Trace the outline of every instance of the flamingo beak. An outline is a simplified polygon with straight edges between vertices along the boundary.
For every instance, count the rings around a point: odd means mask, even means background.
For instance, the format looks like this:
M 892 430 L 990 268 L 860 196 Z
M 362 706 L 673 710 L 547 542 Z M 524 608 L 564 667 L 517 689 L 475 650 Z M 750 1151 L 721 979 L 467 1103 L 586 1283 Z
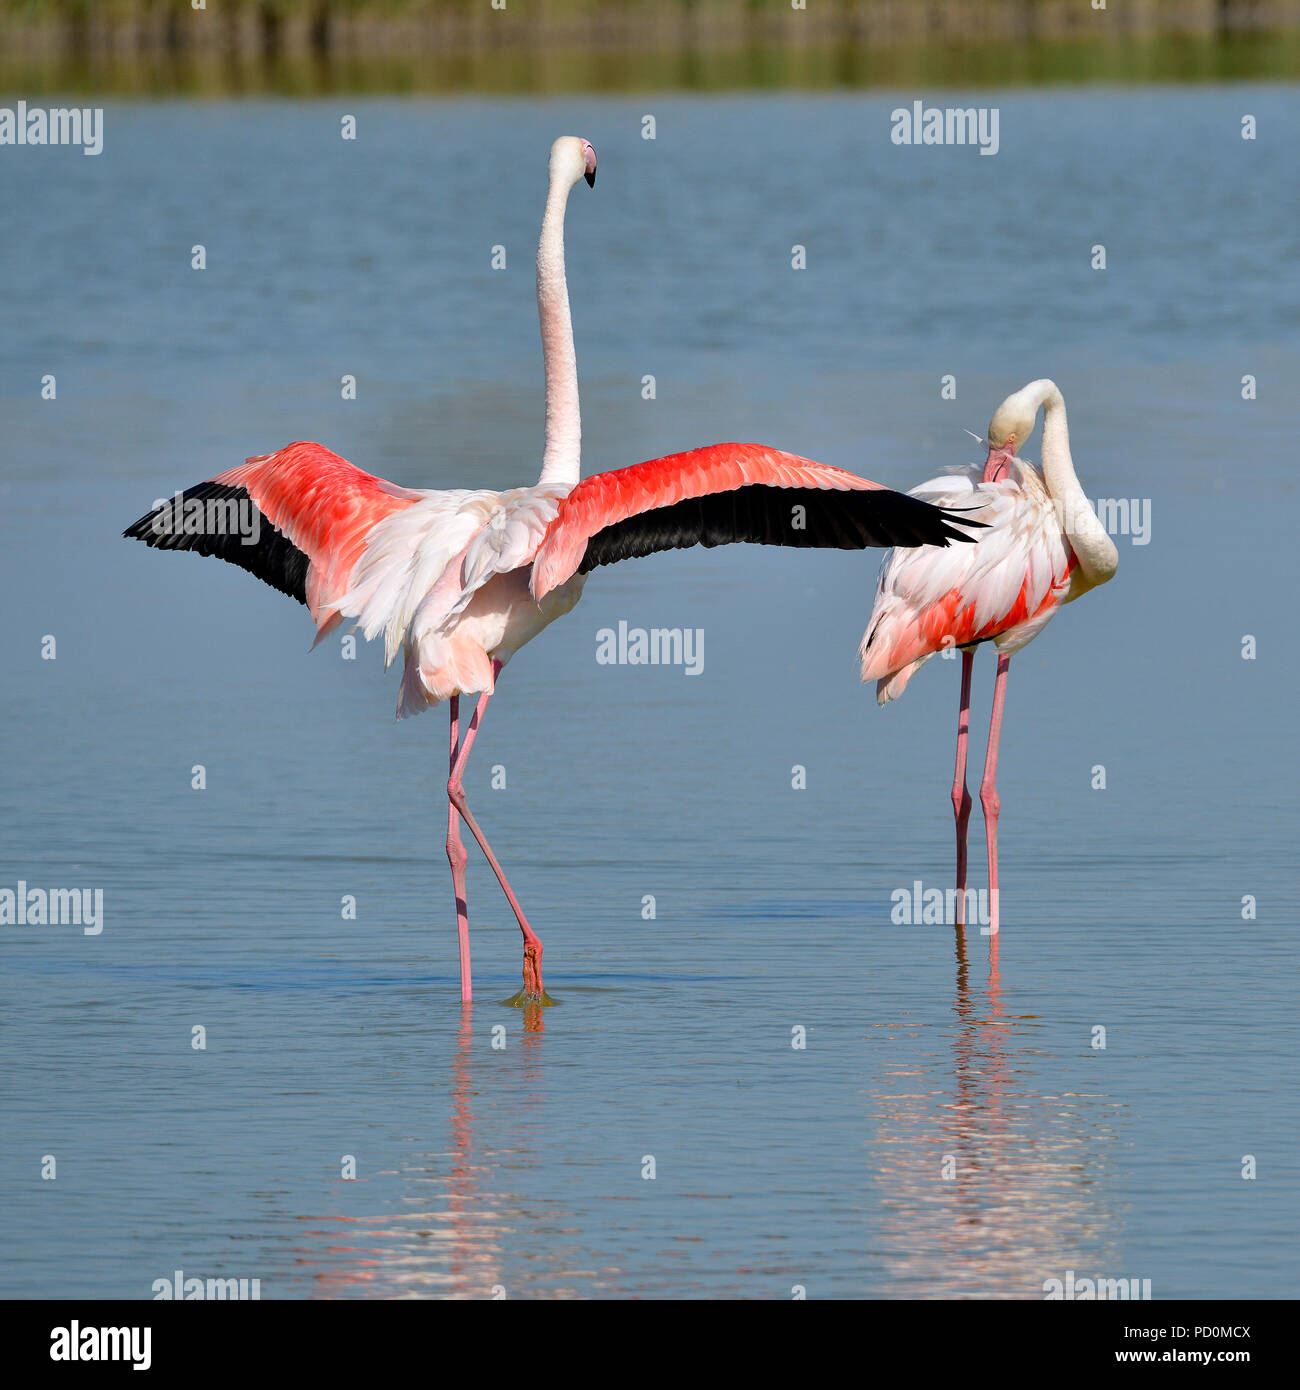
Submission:
M 586 157 L 586 164 L 584 177 L 589 187 L 594 187 L 596 177 L 597 159 L 594 149 L 589 142 L 584 142 Z
M 1000 448 L 990 444 L 989 451 L 984 468 L 982 482 L 994 482 L 998 481 L 1007 474 L 1014 451 L 1013 446 L 1007 445 Z

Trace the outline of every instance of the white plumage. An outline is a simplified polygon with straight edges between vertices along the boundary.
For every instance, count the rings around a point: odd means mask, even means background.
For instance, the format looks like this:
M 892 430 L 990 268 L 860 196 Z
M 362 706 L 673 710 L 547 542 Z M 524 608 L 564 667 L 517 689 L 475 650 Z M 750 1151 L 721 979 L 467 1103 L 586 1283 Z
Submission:
M 876 679 L 880 705 L 900 696 L 913 674 L 937 651 L 991 638 L 1000 651 L 1010 654 L 1025 646 L 1045 625 L 1068 595 L 1072 553 L 1043 477 L 1033 465 L 1017 458 L 1010 461 L 1007 476 L 995 482 L 982 481 L 983 465 L 972 465 L 929 480 L 911 491 L 911 495 L 938 506 L 963 510 L 986 525 L 974 545 L 890 550 L 882 563 L 872 615 L 859 650 L 864 680 Z
M 530 561 L 571 485 L 539 485 L 505 491 L 467 490 L 427 492 L 412 506 L 385 519 L 374 528 L 354 572 L 352 588 L 332 605 L 343 617 L 353 618 L 368 641 L 383 633 L 386 666 L 402 651 L 405 663 L 398 708 L 399 718 L 418 713 L 430 704 L 466 690 L 493 690 L 492 658 L 502 661 L 576 603 L 585 579 L 579 575 L 539 606 L 528 592 Z

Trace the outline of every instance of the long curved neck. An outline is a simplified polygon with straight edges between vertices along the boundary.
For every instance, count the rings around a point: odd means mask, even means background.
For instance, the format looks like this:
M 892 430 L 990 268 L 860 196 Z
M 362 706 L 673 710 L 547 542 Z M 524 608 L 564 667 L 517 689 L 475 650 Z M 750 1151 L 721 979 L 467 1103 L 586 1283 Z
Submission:
M 1049 382 L 1041 400 L 1044 410 L 1042 446 L 1042 472 L 1048 492 L 1056 506 L 1064 530 L 1077 559 L 1086 587 L 1092 587 L 1105 582 L 1114 574 L 1118 560 L 1117 552 L 1078 480 L 1071 457 L 1065 403 L 1060 390 Z
M 558 483 L 577 484 L 580 476 L 581 423 L 576 360 L 565 271 L 564 244 L 564 217 L 570 186 L 553 177 L 550 183 L 537 254 L 537 293 L 545 372 L 545 444 L 540 484 Z

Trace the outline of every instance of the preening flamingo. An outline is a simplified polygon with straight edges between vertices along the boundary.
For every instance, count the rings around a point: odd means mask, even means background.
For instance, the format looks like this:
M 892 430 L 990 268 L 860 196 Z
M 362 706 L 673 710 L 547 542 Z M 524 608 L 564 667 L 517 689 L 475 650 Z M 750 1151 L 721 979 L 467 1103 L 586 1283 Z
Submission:
M 964 925 L 967 864 L 967 828 L 972 802 L 965 782 L 972 669 L 976 645 L 992 640 L 998 656 L 986 760 L 980 795 L 985 819 L 989 878 L 989 933 L 996 933 L 999 926 L 997 832 L 1000 803 L 995 780 L 1010 657 L 1040 633 L 1059 608 L 1113 577 L 1119 555 L 1077 479 L 1070 452 L 1065 402 L 1057 385 L 1041 378 L 1004 399 L 989 425 L 987 462 L 922 483 L 910 494 L 942 507 L 975 508 L 968 514 L 988 524 L 973 546 L 939 550 L 897 550 L 884 557 L 873 610 L 859 651 L 863 681 L 876 680 L 880 705 L 900 696 L 913 674 L 936 652 L 952 646 L 963 650 L 955 775 L 952 793 L 957 839 L 957 925 Z M 1035 427 L 1039 407 L 1044 409 L 1041 469 L 1015 456 Z
M 505 491 L 408 489 L 363 472 L 317 443 L 295 443 L 187 489 L 178 504 L 163 503 L 124 532 L 156 548 L 193 550 L 235 563 L 308 607 L 320 639 L 348 617 L 371 639 L 383 634 L 386 666 L 402 651 L 405 661 L 396 713 L 404 718 L 446 699 L 450 710 L 447 849 L 456 896 L 463 1001 L 472 997 L 464 847 L 459 824 L 468 825 L 507 897 L 524 937 L 524 987 L 510 1003 L 547 1003 L 540 966 L 543 949 L 467 802 L 464 781 L 467 760 L 501 669 L 518 649 L 577 602 L 590 569 L 631 557 L 698 544 L 710 546 L 739 542 L 844 548 L 932 544 L 971 539 L 945 511 L 844 471 L 759 445 L 722 443 L 580 480 L 580 421 L 577 374 L 564 265 L 563 226 L 568 195 L 581 178 L 593 184 L 597 157 L 588 141 L 565 136 L 551 147 L 548 191 L 537 258 L 537 290 L 545 371 L 545 442 L 539 483 Z M 256 543 L 229 524 L 231 506 L 255 510 Z M 461 695 L 479 696 L 462 738 L 459 705 Z

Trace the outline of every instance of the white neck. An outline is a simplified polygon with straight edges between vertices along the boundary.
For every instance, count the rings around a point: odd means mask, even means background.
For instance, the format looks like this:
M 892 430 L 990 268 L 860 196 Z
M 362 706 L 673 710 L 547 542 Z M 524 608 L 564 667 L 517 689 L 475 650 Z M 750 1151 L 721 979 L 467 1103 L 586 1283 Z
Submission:
M 1044 380 L 1033 405 L 1043 404 L 1042 470 L 1047 490 L 1056 505 L 1065 533 L 1078 560 L 1082 582 L 1079 592 L 1105 582 L 1116 572 L 1119 554 L 1097 517 L 1076 475 L 1070 451 L 1066 411 L 1063 396 L 1053 382 Z
M 572 185 L 552 174 L 537 253 L 537 297 L 544 358 L 545 382 L 545 445 L 540 484 L 563 483 L 575 486 L 580 476 L 581 423 L 576 360 L 565 271 L 564 244 L 565 207 Z

